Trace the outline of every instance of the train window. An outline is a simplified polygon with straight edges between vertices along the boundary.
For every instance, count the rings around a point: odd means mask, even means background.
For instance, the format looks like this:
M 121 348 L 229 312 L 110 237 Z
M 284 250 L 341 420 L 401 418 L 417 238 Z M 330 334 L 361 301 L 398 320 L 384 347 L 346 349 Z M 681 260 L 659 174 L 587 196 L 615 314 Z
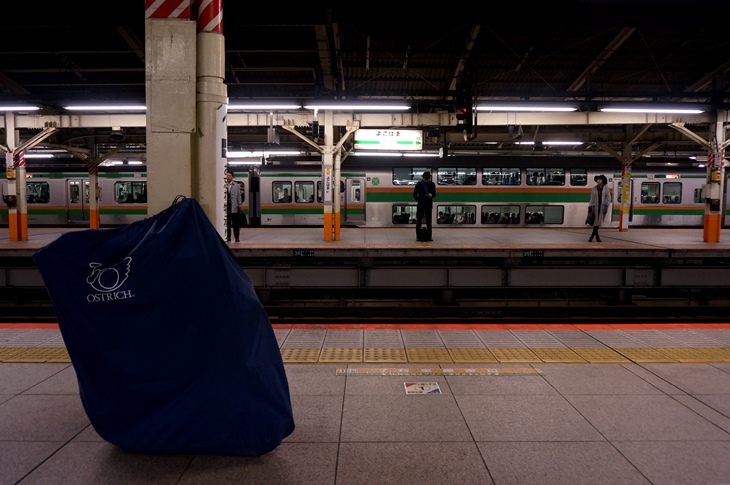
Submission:
M 292 194 L 291 182 L 287 181 L 277 181 L 272 183 L 272 202 L 287 203 L 292 201 L 291 192 Z
M 448 206 L 440 205 L 437 208 L 438 213 L 437 220 L 437 224 L 476 224 L 476 206 L 470 205 L 452 205 Z
M 694 191 L 694 202 L 697 203 L 703 203 L 705 202 L 702 191 L 702 190 L 701 186 L 700 188 L 695 188 Z
M 416 224 L 416 215 L 417 207 L 408 205 L 393 205 L 392 210 L 392 220 L 393 224 Z
M 437 175 L 436 180 L 439 185 L 476 185 L 476 167 L 466 168 L 462 168 L 458 167 L 454 168 L 445 168 L 439 167 L 437 170 Z
M 643 182 L 641 186 L 641 203 L 659 203 L 660 186 L 659 182 Z
M 115 200 L 119 203 L 147 203 L 147 195 L 146 182 L 142 181 L 135 181 L 133 182 L 115 182 L 114 187 L 114 192 Z
M 80 203 L 80 195 L 81 191 L 80 187 L 81 181 L 77 180 L 68 180 L 68 198 L 70 203 L 75 204 Z
M 319 181 L 317 183 L 317 201 L 318 203 L 322 203 L 323 201 L 323 196 L 322 183 L 323 182 Z
M 565 170 L 562 168 L 527 168 L 527 185 L 565 185 Z
M 50 199 L 50 191 L 48 182 L 26 182 L 26 198 L 28 203 L 48 203 Z
M 314 202 L 314 182 L 301 182 L 297 181 L 299 182 L 295 182 L 295 201 L 298 203 L 310 203 Z
M 570 172 L 570 185 L 577 186 L 587 186 L 587 169 L 583 168 L 572 168 Z
M 482 224 L 520 224 L 520 207 L 515 205 L 483 205 L 481 208 L 481 218 L 480 220 Z
M 520 168 L 494 168 L 490 169 L 484 168 L 482 175 L 482 185 L 520 185 Z
M 681 182 L 665 182 L 663 189 L 664 190 L 663 197 L 663 204 L 681 204 L 681 192 L 682 186 Z
M 564 207 L 556 205 L 527 205 L 525 209 L 525 224 L 563 224 L 564 218 Z
M 96 188 L 96 198 L 97 202 L 102 200 L 102 190 L 101 186 L 97 183 Z M 85 184 L 85 203 L 89 205 L 89 196 L 90 192 L 89 188 L 89 184 L 87 181 Z
M 430 168 L 416 167 L 395 167 L 393 170 L 393 177 L 392 181 L 393 185 L 414 185 L 421 180 L 423 172 L 430 171 Z

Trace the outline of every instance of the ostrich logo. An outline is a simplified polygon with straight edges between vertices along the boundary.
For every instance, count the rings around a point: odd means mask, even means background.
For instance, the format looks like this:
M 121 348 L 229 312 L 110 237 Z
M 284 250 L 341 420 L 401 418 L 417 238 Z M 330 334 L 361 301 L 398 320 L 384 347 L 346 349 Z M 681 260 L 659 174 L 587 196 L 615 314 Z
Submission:
M 111 292 L 116 290 L 121 287 L 126 280 L 130 271 L 131 257 L 127 257 L 120 262 L 106 268 L 101 269 L 102 263 L 93 262 L 88 265 L 92 268 L 91 274 L 87 277 L 86 282 L 90 284 L 94 289 L 100 292 Z

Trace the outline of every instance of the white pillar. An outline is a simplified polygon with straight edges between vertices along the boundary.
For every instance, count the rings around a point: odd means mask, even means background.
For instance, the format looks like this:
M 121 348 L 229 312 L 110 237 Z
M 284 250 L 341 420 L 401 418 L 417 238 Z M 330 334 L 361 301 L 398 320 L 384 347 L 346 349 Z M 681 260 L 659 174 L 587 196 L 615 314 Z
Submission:
M 196 125 L 195 108 L 196 73 L 196 22 L 185 19 L 147 18 L 145 22 L 146 80 L 146 115 L 148 214 L 153 215 L 170 206 L 177 195 L 192 197 L 191 176 L 192 154 L 192 140 Z
M 195 150 L 193 176 L 193 196 L 199 203 L 222 237 L 225 237 L 225 171 L 226 165 L 225 154 L 227 125 L 226 121 L 228 100 L 224 71 L 225 48 L 223 34 L 215 31 L 204 31 L 197 34 L 197 84 L 196 107 L 197 130 L 195 138 Z

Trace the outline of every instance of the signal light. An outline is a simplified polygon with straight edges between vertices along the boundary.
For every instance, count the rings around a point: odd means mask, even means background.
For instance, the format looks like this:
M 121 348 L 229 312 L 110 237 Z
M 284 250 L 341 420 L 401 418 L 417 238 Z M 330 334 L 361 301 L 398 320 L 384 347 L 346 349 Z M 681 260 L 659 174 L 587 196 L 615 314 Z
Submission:
M 474 128 L 473 97 L 472 88 L 470 83 L 458 83 L 456 86 L 455 101 L 454 105 L 457 122 L 463 129 L 465 140 L 473 139 L 476 135 Z

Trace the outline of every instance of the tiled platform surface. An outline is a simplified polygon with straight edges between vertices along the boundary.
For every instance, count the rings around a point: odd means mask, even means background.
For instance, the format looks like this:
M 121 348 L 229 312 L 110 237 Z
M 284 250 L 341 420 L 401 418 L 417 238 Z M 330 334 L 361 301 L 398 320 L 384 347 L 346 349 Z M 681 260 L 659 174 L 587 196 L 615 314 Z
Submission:
M 284 356 L 296 348 L 317 355 L 316 365 L 285 363 L 297 429 L 275 450 L 259 458 L 193 455 L 153 456 L 128 453 L 99 438 L 81 407 L 73 365 L 67 362 L 0 362 L 0 485 L 13 484 L 436 484 L 730 484 L 730 363 L 711 358 L 703 363 L 686 363 L 666 349 L 695 350 L 730 348 L 730 325 L 624 326 L 448 326 L 381 326 L 371 327 L 288 327 L 274 329 Z M 66 351 L 57 329 L 0 326 L 0 350 L 40 348 Z M 592 364 L 586 357 L 606 348 L 627 359 L 621 363 Z M 406 382 L 439 387 L 441 394 L 405 394 Z M 324 349 L 356 349 L 362 351 L 362 361 L 347 363 L 355 352 L 341 350 L 342 363 Z M 404 356 L 408 362 L 387 359 L 365 363 L 365 355 Z M 458 362 L 452 349 L 468 349 L 458 355 L 477 356 L 467 367 Z M 528 350 L 541 361 L 510 361 L 510 355 L 523 355 Z M 569 348 L 579 356 L 567 363 L 564 350 Z M 663 361 L 652 360 L 653 350 L 668 358 Z M 477 375 L 463 371 L 486 370 L 499 371 Z
M 338 241 L 324 240 L 324 228 L 242 227 L 240 243 L 230 242 L 229 246 L 236 255 L 246 257 L 291 255 L 292 250 L 315 250 L 315 258 L 336 254 L 359 254 L 373 256 L 372 250 L 385 254 L 394 251 L 401 255 L 403 250 L 418 251 L 419 255 L 434 253 L 468 254 L 476 250 L 484 257 L 527 250 L 543 249 L 547 257 L 549 254 L 578 257 L 588 253 L 603 256 L 615 256 L 638 255 L 642 257 L 665 257 L 678 251 L 687 256 L 726 257 L 730 251 L 730 242 L 726 237 L 717 242 L 704 242 L 702 228 L 633 228 L 622 232 L 616 227 L 606 227 L 601 230 L 602 243 L 589 243 L 590 228 L 553 228 L 548 226 L 536 228 L 458 228 L 434 228 L 434 241 L 426 243 L 415 241 L 415 228 L 342 228 Z M 55 240 L 64 233 L 82 230 L 86 228 L 34 228 L 29 228 L 29 239 L 25 241 L 10 241 L 7 229 L 0 228 L 0 255 L 7 257 L 26 257 Z

